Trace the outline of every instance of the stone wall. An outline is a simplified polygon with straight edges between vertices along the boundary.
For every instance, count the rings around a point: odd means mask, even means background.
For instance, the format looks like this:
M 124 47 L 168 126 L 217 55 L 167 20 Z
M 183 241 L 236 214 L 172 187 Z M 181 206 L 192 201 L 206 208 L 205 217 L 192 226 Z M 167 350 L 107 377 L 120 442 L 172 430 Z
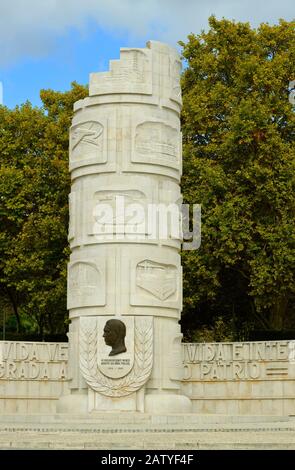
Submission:
M 185 375 L 182 381 L 182 392 L 192 400 L 194 412 L 199 414 L 288 415 L 295 415 L 295 341 L 268 341 L 266 342 L 219 343 L 186 343 L 182 344 Z M 0 341 L 0 413 L 24 414 L 29 413 L 51 414 L 56 412 L 57 399 L 68 391 L 68 374 L 67 370 L 68 354 L 68 343 L 51 343 Z
M 0 413 L 11 414 L 20 413 L 18 414 L 35 413 L 50 414 L 56 412 L 56 402 L 60 396 L 66 392 L 68 386 L 67 377 L 68 343 L 23 342 L 5 341 L 0 341 Z
M 182 392 L 192 400 L 194 413 L 198 413 L 265 415 L 295 415 L 295 341 L 262 341 L 260 342 L 226 343 L 189 343 L 183 344 L 183 356 L 185 368 L 185 376 L 182 382 Z

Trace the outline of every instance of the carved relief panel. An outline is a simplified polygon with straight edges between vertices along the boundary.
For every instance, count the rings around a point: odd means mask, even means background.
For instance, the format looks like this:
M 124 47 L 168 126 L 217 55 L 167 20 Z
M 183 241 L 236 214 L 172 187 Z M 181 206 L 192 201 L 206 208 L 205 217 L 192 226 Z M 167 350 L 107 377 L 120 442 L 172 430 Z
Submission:
M 145 260 L 137 264 L 136 271 L 136 286 L 162 301 L 167 299 L 175 294 L 177 287 L 177 271 L 175 266 L 171 265 L 166 265 L 147 260 Z
M 177 125 L 172 118 L 166 122 L 161 119 L 155 118 L 160 113 L 148 113 L 147 120 L 143 121 L 139 116 L 135 110 L 133 114 L 126 116 L 126 126 L 128 125 L 130 129 L 130 140 L 129 149 L 126 145 L 123 154 L 124 171 L 129 171 L 143 173 L 156 173 L 175 177 L 179 179 L 181 168 L 181 134 Z
M 161 122 L 152 121 L 148 121 L 137 125 L 135 132 L 135 143 L 132 161 L 138 162 L 160 164 L 158 165 L 167 164 L 178 168 L 179 160 L 179 135 L 178 130 L 168 125 Z
M 89 242 L 97 241 L 99 244 L 105 240 L 112 240 L 116 236 L 121 240 L 126 237 L 131 241 L 133 236 L 137 238 L 144 239 L 148 233 L 148 203 L 152 202 L 157 192 L 157 187 L 148 186 L 148 182 L 145 177 L 140 180 L 139 176 L 133 189 L 129 179 L 122 182 L 122 177 L 113 176 L 113 189 L 109 189 L 106 184 L 100 184 L 101 190 L 95 191 L 99 182 L 94 181 L 87 189 L 87 193 L 85 211 L 85 215 L 87 235 L 94 239 Z M 142 187 L 143 190 L 137 189 Z
M 106 304 L 105 285 L 105 266 L 101 263 L 99 269 L 94 262 L 92 262 L 82 260 L 69 263 L 68 272 L 68 309 L 81 307 L 102 306 Z
M 181 267 L 174 264 L 170 264 L 146 258 L 136 262 L 131 262 L 130 275 L 130 305 L 137 306 L 159 306 L 179 309 L 181 306 L 181 299 L 180 286 L 181 282 L 180 278 L 181 274 Z
M 94 224 L 91 233 L 97 237 L 101 238 L 107 235 L 131 234 L 133 233 L 145 235 L 145 226 L 146 198 L 144 193 L 138 190 L 106 190 L 96 192 L 94 196 L 94 205 L 93 214 Z
M 74 124 L 71 128 L 70 135 L 70 170 L 80 166 L 94 164 L 101 164 L 107 162 L 107 125 L 97 121 L 90 120 L 78 124 Z
M 93 390 L 106 396 L 113 397 L 120 397 L 130 395 L 142 387 L 147 381 L 152 371 L 153 359 L 153 317 L 141 317 L 137 318 L 129 317 L 101 317 L 85 317 L 80 319 L 79 343 L 80 355 L 80 369 L 83 376 L 89 387 Z M 119 340 L 124 343 L 125 352 L 120 352 L 111 356 L 109 352 L 110 346 L 106 352 L 102 343 L 108 343 L 115 350 L 115 343 Z

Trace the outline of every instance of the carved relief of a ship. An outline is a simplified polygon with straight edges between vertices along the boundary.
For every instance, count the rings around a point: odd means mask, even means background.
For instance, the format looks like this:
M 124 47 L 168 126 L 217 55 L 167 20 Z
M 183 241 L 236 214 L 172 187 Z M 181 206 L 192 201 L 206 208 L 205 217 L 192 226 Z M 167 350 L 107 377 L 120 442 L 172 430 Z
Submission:
M 178 131 L 172 127 L 159 122 L 146 122 L 137 126 L 136 135 L 136 152 L 144 158 L 145 157 L 150 156 L 154 158 L 156 156 L 157 158 L 177 160 L 178 150 Z

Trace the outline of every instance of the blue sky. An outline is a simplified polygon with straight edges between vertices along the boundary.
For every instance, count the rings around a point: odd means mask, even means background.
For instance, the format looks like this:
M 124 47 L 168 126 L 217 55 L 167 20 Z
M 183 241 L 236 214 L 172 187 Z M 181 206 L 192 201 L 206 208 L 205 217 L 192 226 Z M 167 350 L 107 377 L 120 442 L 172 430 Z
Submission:
M 190 31 L 198 34 L 202 29 L 207 29 L 207 20 L 210 14 L 240 21 L 249 21 L 254 27 L 262 22 L 277 23 L 279 18 L 290 20 L 294 19 L 294 0 L 289 0 L 212 0 L 0 0 L 0 78 L 3 88 L 3 103 L 11 108 L 28 100 L 35 105 L 40 105 L 39 92 L 43 87 L 61 91 L 69 89 L 73 80 L 83 84 L 87 83 L 90 72 L 107 70 L 109 60 L 119 58 L 119 49 L 126 46 L 143 47 L 149 39 L 164 41 L 176 46 L 178 40 L 185 40 Z M 0 103 L 1 101 L 1 84 L 0 85 Z

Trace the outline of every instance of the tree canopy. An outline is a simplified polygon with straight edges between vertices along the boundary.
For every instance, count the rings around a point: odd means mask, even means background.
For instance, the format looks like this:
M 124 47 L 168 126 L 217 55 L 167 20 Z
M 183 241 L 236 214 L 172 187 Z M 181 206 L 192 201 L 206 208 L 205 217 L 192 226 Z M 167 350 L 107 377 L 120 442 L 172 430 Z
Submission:
M 295 125 L 294 106 L 289 98 L 289 83 L 294 80 L 295 46 L 295 22 L 280 21 L 278 25 L 263 24 L 256 30 L 247 24 L 209 17 L 209 30 L 198 35 L 191 34 L 186 43 L 180 42 L 185 66 L 182 78 L 183 102 L 182 120 L 183 142 L 183 168 L 182 189 L 185 203 L 202 205 L 202 235 L 200 249 L 182 252 L 184 271 L 184 308 L 182 325 L 186 338 L 196 340 L 248 339 L 252 329 L 283 330 L 295 327 L 295 217 Z M 0 309 L 11 313 L 8 323 L 14 323 L 15 330 L 36 333 L 43 339 L 47 334 L 64 333 L 67 329 L 66 292 L 66 265 L 69 253 L 67 238 L 68 224 L 68 196 L 70 189 L 68 166 L 68 134 L 73 111 L 73 103 L 87 95 L 87 88 L 74 82 L 70 91 L 62 93 L 50 90 L 41 90 L 42 108 L 33 108 L 29 102 L 12 110 L 0 105 Z
M 252 328 L 280 330 L 295 327 L 295 156 L 294 135 L 295 131 L 294 108 L 289 100 L 289 82 L 294 79 L 295 47 L 295 22 L 280 21 L 278 25 L 261 24 L 258 29 L 252 29 L 248 24 L 209 17 L 209 32 L 189 36 L 187 43 L 180 42 L 186 65 L 182 78 L 183 100 L 182 125 L 184 145 L 182 189 L 186 203 L 200 203 L 202 207 L 202 236 L 200 249 L 183 253 L 184 275 L 184 328 L 191 337 L 194 329 L 223 324 L 232 339 L 245 338 Z
M 70 182 L 68 170 L 68 131 L 72 116 L 73 103 L 87 94 L 87 89 L 73 82 L 71 91 L 63 93 L 47 90 L 41 90 L 42 109 L 33 108 L 29 102 L 12 110 L 0 106 L 0 216 L 1 220 L 0 243 L 0 292 L 2 308 L 13 312 L 17 330 L 38 333 L 41 338 L 46 334 L 63 333 L 66 329 L 66 264 L 68 256 L 67 234 L 68 228 L 68 195 L 70 191 Z

